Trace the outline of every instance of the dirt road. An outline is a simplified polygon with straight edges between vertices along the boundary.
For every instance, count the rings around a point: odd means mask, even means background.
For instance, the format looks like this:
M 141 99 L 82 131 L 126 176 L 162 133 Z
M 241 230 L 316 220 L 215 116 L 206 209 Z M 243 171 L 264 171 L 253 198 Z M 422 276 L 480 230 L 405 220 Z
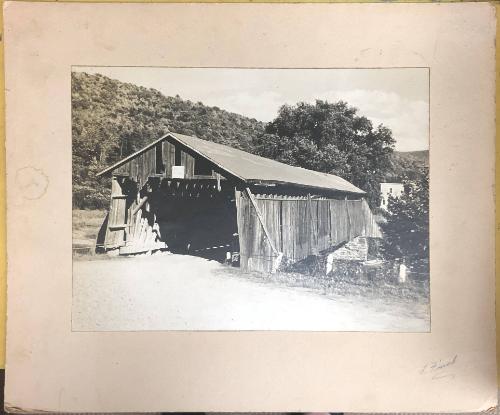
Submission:
M 430 327 L 427 307 L 418 304 L 386 303 L 352 297 L 328 297 L 300 288 L 289 288 L 231 276 L 220 272 L 221 264 L 195 257 L 163 254 L 156 256 L 104 260 L 74 261 L 72 329 L 77 331 L 140 330 L 304 330 L 327 331 L 428 331 Z

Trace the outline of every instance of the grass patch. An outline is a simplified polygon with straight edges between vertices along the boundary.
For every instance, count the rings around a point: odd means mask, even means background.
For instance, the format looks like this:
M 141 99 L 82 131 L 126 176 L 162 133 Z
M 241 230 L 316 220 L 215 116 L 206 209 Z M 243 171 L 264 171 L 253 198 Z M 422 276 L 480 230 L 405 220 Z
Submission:
M 107 212 L 104 210 L 80 210 L 74 209 L 72 212 L 72 228 L 73 250 L 74 256 L 88 256 L 89 254 L 93 254 L 94 248 L 99 230 L 105 218 Z
M 371 299 L 382 303 L 387 302 L 415 303 L 425 305 L 429 303 L 429 277 L 409 273 L 407 281 L 399 284 L 395 270 L 392 263 L 386 263 L 375 271 L 364 267 L 360 262 L 352 261 L 336 261 L 334 271 L 327 276 L 315 267 L 315 272 L 308 271 L 296 272 L 278 272 L 274 274 L 269 274 L 254 272 L 243 272 L 236 268 L 227 266 L 219 272 L 232 277 L 244 278 L 264 283 L 274 284 L 280 286 L 304 288 L 322 295 L 330 297 L 355 297 L 365 299 Z

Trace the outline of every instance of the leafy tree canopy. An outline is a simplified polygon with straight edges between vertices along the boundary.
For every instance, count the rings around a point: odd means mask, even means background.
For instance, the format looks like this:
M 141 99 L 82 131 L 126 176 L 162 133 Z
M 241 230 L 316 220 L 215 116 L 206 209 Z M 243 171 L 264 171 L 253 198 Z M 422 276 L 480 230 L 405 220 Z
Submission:
M 383 181 L 392 167 L 391 159 L 395 142 L 391 130 L 381 124 L 375 128 L 369 119 L 358 114 L 358 110 L 342 101 L 334 103 L 318 100 L 315 104 L 299 103 L 294 106 L 286 105 L 282 106 L 276 119 L 267 125 L 264 132 L 255 140 L 255 148 L 258 154 L 289 164 L 323 172 L 339 175 L 367 192 L 373 204 L 377 204 L 379 195 L 379 183 Z
M 381 224 L 384 233 L 385 253 L 387 257 L 392 258 L 404 257 L 411 260 L 422 259 L 428 258 L 429 252 L 429 183 L 428 168 L 423 168 L 416 173 L 416 177 L 408 178 L 404 179 L 405 190 L 404 194 L 397 198 L 390 196 L 388 202 L 388 210 L 385 214 L 386 222 Z

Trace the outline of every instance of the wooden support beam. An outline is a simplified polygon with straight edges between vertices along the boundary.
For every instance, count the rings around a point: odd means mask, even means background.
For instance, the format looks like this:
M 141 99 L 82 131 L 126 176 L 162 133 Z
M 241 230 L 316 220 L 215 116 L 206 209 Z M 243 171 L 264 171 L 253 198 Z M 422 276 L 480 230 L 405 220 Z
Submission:
M 346 211 L 348 222 L 348 235 L 349 239 L 352 239 L 353 235 L 352 234 L 352 227 L 351 220 L 348 203 L 348 199 L 346 195 L 345 199 L 345 203 Z
M 216 173 L 217 187 L 218 192 L 222 191 L 221 190 L 221 175 L 218 173 Z
M 312 209 L 312 200 L 311 195 L 309 192 L 307 195 L 307 211 L 309 214 L 309 222 L 308 227 L 309 225 L 308 246 L 308 251 L 309 255 L 312 255 L 316 253 L 316 247 L 314 241 L 315 232 L 314 225 L 314 217 Z
M 260 223 L 262 227 L 266 237 L 268 240 L 270 244 L 271 248 L 276 255 L 280 254 L 270 236 L 270 234 L 264 222 L 264 220 L 256 201 L 254 196 L 248 187 L 245 188 L 246 192 L 257 214 Z
M 142 211 L 139 210 L 135 218 L 135 224 L 134 229 L 131 235 L 131 239 L 135 239 L 138 235 L 140 230 L 142 215 Z
M 135 246 L 122 246 L 124 247 L 120 247 L 119 254 L 122 255 L 138 254 L 147 252 L 151 249 L 147 247 L 141 247 L 139 248 Z
M 138 203 L 138 204 L 132 212 L 132 215 L 135 215 L 142 207 L 146 202 L 148 200 L 148 196 L 144 196 Z
M 130 225 L 123 223 L 125 224 L 119 224 L 109 225 L 109 229 L 112 230 L 119 230 L 127 228 Z

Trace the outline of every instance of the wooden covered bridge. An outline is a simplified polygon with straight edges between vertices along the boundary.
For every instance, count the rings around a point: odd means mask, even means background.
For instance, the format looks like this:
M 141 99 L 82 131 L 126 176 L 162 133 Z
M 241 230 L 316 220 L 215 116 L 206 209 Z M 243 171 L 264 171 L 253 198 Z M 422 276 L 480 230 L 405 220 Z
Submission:
M 175 133 L 168 134 L 103 171 L 98 175 L 111 175 L 112 186 L 110 210 L 97 243 L 99 248 L 124 255 L 166 249 L 176 253 L 197 255 L 224 261 L 228 256 L 238 261 L 242 269 L 274 272 L 283 258 L 290 262 L 296 262 L 360 236 L 380 237 L 380 231 L 364 198 L 365 192 L 338 176 L 294 167 L 223 145 Z

